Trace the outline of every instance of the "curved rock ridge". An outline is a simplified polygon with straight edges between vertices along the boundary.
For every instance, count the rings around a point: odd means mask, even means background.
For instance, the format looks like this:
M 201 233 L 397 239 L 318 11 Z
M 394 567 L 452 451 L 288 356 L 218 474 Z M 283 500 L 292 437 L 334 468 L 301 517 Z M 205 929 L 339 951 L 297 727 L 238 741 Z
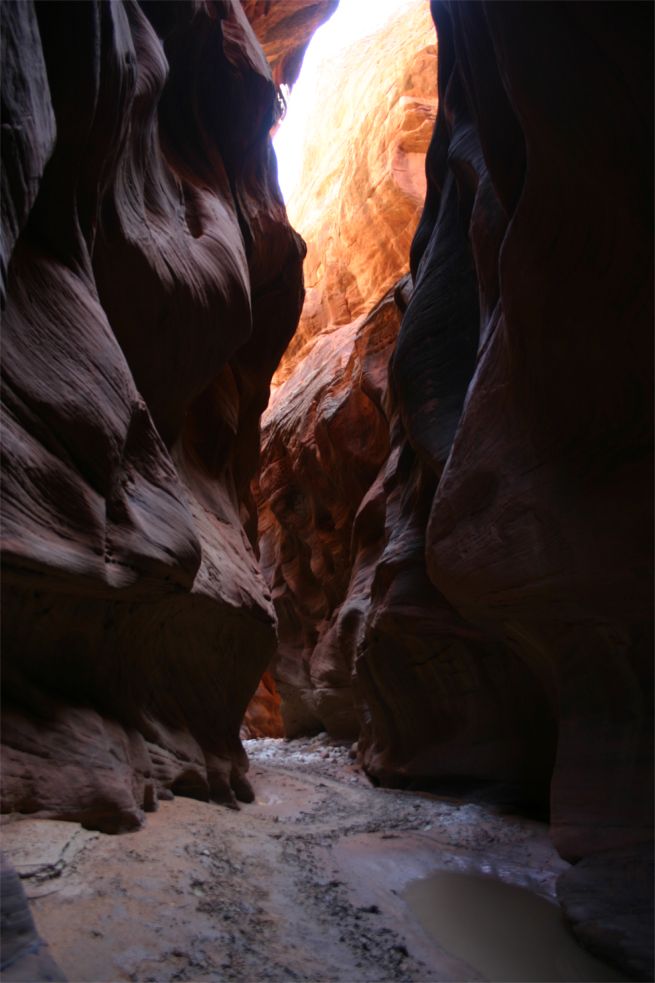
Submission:
M 408 270 L 408 253 L 425 195 L 425 157 L 436 114 L 436 39 L 427 4 L 414 0 L 400 5 L 397 14 L 367 37 L 358 39 L 317 66 L 314 100 L 321 110 L 305 130 L 302 149 L 303 179 L 287 203 L 290 219 L 309 244 L 304 269 L 306 296 L 301 322 L 276 375 L 276 383 L 286 379 L 297 363 L 301 348 L 318 334 L 367 314 Z
M 240 2 L 89 2 L 3 4 L 2 270 L 6 299 L 3 321 L 3 810 L 69 818 L 105 830 L 132 828 L 171 791 L 232 803 L 251 797 L 239 729 L 244 710 L 275 647 L 275 614 L 252 547 L 255 516 L 249 485 L 258 463 L 259 417 L 267 402 L 271 376 L 293 332 L 301 309 L 303 242 L 289 225 L 279 189 L 269 133 L 279 110 L 272 74 Z M 291 57 L 330 3 L 309 5 L 311 17 L 279 57 Z

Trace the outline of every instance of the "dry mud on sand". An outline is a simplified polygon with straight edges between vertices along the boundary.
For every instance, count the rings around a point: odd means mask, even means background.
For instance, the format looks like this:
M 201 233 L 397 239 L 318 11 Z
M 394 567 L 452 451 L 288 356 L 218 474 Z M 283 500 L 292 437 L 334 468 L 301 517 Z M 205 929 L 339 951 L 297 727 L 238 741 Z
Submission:
M 556 876 L 568 866 L 553 852 L 544 824 L 498 815 L 479 805 L 462 805 L 420 794 L 373 789 L 349 759 L 347 751 L 320 738 L 309 741 L 246 741 L 257 800 L 237 811 L 182 798 L 162 803 L 141 832 L 112 836 L 84 830 L 78 824 L 31 819 L 11 820 L 3 825 L 3 848 L 23 879 L 38 928 L 69 981 L 95 981 L 237 981 L 253 983 L 268 981 L 450 981 L 490 979 L 475 945 L 439 935 L 430 924 L 434 905 L 415 889 L 417 881 L 443 872 L 495 879 L 552 900 Z M 566 979 L 619 979 L 574 946 L 582 961 Z M 500 971 L 507 981 L 526 969 L 513 967 L 510 959 Z M 533 979 L 553 979 L 536 969 Z M 570 951 L 563 962 L 571 969 Z M 469 926 L 473 939 L 479 926 Z

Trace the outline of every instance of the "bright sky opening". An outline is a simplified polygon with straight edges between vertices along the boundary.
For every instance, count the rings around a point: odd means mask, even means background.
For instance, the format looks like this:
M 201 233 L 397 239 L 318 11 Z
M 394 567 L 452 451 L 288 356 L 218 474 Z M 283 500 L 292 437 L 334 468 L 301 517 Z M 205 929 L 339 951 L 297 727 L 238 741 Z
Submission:
M 394 12 L 408 4 L 412 0 L 340 0 L 339 6 L 333 16 L 315 32 L 305 55 L 299 79 L 287 99 L 287 112 L 273 140 L 278 160 L 279 181 L 285 201 L 289 201 L 302 178 L 303 146 L 306 123 L 311 116 L 321 112 L 321 107 L 316 105 L 315 92 L 323 61 L 359 39 L 375 31 L 385 23 Z

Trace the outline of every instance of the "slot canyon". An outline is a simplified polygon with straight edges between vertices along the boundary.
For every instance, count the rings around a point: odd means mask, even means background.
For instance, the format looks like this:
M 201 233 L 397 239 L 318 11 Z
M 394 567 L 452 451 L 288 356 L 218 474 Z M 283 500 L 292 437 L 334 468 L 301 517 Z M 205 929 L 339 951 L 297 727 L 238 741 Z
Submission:
M 3 0 L 2 15 L 1 269 L 2 335 L 2 979 L 9 981 L 330 981 L 653 980 L 653 5 L 645 0 L 400 0 L 384 20 L 372 0 L 148 0 Z M 310 44 L 357 7 L 372 23 L 319 63 L 293 191 L 283 197 L 273 141 L 283 137 Z

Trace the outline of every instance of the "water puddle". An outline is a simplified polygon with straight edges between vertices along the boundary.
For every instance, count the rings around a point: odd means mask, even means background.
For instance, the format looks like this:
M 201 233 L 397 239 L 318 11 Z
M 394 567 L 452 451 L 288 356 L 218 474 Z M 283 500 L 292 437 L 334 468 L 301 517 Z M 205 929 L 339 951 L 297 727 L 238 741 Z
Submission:
M 626 979 L 616 971 L 597 960 L 578 945 L 567 930 L 559 906 L 525 889 L 487 877 L 442 871 L 424 879 L 412 882 L 404 891 L 404 898 L 426 931 L 447 951 L 463 960 L 493 983 L 555 983 L 560 980 L 566 983 L 618 981 Z

